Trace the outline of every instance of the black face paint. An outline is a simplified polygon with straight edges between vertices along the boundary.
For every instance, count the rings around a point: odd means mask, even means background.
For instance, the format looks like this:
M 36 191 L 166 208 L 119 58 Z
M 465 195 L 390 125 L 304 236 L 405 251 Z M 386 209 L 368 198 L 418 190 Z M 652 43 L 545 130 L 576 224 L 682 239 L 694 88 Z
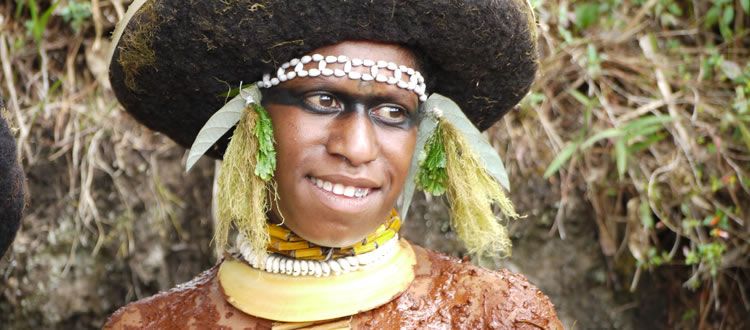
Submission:
M 297 107 L 309 113 L 334 116 L 338 118 L 345 118 L 352 115 L 365 115 L 373 123 L 381 126 L 392 127 L 408 130 L 419 124 L 419 111 L 415 109 L 409 109 L 402 105 L 395 103 L 391 97 L 374 95 L 354 95 L 347 92 L 322 88 L 313 87 L 287 88 L 277 87 L 267 90 L 263 98 L 263 104 L 274 104 Z M 397 121 L 390 121 L 382 116 L 378 116 L 375 112 L 390 109 L 403 111 L 404 119 Z M 309 102 L 308 99 L 317 96 L 326 99 L 330 97 L 332 101 L 337 103 L 338 108 L 325 107 Z

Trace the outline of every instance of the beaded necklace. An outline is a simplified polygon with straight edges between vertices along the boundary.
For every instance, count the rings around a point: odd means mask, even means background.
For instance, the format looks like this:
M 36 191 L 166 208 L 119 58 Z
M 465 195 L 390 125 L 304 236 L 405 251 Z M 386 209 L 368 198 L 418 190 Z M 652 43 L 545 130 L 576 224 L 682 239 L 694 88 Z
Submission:
M 325 276 L 342 274 L 355 270 L 360 266 L 371 264 L 388 256 L 396 250 L 398 238 L 398 231 L 401 225 L 401 221 L 394 208 L 384 223 L 379 226 L 376 230 L 361 241 L 346 247 L 337 248 L 323 247 L 307 241 L 295 234 L 285 227 L 271 224 L 267 225 L 271 238 L 267 245 L 267 249 L 270 254 L 259 255 L 251 249 L 245 237 L 241 234 L 237 235 L 236 244 L 237 250 L 247 263 L 254 268 L 273 273 L 280 273 L 295 276 Z

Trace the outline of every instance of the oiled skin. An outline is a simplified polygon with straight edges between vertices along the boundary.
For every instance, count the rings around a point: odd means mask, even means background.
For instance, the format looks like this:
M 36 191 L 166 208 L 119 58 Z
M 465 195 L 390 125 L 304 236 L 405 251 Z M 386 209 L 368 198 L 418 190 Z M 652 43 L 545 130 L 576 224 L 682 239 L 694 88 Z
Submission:
M 485 329 L 563 329 L 550 300 L 522 276 L 506 271 L 491 272 L 472 265 L 467 262 L 412 245 L 417 261 L 415 280 L 403 294 L 389 303 L 373 310 L 354 315 L 350 322 L 353 329 Z M 256 318 L 241 312 L 226 302 L 220 293 L 216 279 L 218 264 L 189 282 L 170 290 L 125 306 L 112 315 L 103 328 L 108 329 L 155 328 L 166 329 L 204 328 L 221 329 L 270 329 L 272 321 Z

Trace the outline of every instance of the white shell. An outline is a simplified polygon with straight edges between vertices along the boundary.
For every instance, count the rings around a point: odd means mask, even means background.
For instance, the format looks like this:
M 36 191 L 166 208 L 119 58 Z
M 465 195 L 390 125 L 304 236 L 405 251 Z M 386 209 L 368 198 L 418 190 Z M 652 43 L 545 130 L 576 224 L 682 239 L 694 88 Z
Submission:
M 397 64 L 393 62 L 389 62 L 387 65 L 387 67 L 389 70 L 396 71 L 398 70 L 398 66 Z
M 320 75 L 320 70 L 318 69 L 314 69 L 314 68 L 309 70 L 309 76 L 312 77 L 316 77 Z
M 287 260 L 282 257 L 279 257 L 279 263 L 278 272 L 283 274 L 284 273 L 286 272 L 286 265 L 287 265 L 286 261 Z
M 315 276 L 318 277 L 322 276 L 323 272 L 322 273 L 322 268 L 321 263 L 315 263 L 314 272 L 315 270 Z
M 342 258 L 341 258 L 334 260 L 337 262 L 344 273 L 351 271 L 351 268 L 348 262 Z
M 380 60 L 378 61 L 377 62 L 377 67 L 382 68 L 384 68 L 388 66 L 388 62 Z
M 411 81 L 408 86 L 407 89 L 412 90 L 414 90 L 415 89 L 417 85 L 416 81 Z
M 370 67 L 376 64 L 375 63 L 373 60 L 366 59 L 364 60 L 363 60 L 362 64 L 365 66 Z
M 403 72 L 407 72 L 408 71 L 408 67 L 404 66 L 405 65 L 400 65 L 399 68 L 399 70 Z
M 350 59 L 347 56 L 343 55 L 339 55 L 337 59 L 338 63 L 344 63 L 348 61 Z
M 363 60 L 358 58 L 354 58 L 350 60 L 352 61 L 351 62 L 352 66 L 359 66 L 363 65 Z
M 299 63 L 295 66 L 294 71 L 297 72 L 302 71 L 304 68 L 304 66 L 301 62 Z
M 273 270 L 273 264 L 275 257 L 271 256 L 270 256 L 268 260 L 266 262 L 266 266 L 265 268 L 266 272 L 272 272 Z
M 351 268 L 356 268 L 359 264 L 359 263 L 356 257 L 352 256 L 349 256 L 344 258 L 349 264 Z
M 412 68 L 407 68 L 407 71 L 406 71 L 408 75 L 413 75 L 415 74 L 415 70 Z
M 400 70 L 394 70 L 393 74 L 394 78 L 398 79 L 396 80 L 401 80 L 402 76 L 402 71 Z
M 370 81 L 374 80 L 374 77 L 372 75 L 368 74 L 362 74 L 361 79 L 364 81 Z
M 281 65 L 281 69 L 285 70 L 289 68 L 291 64 L 289 63 L 291 62 L 286 62 Z
M 330 55 L 325 57 L 325 62 L 330 63 L 336 63 L 338 61 L 338 57 Z
M 263 77 L 263 81 L 266 86 L 269 86 L 270 84 L 270 74 L 264 74 Z
M 427 101 L 428 98 L 427 95 L 421 95 L 419 98 L 420 101 L 423 102 Z
M 300 77 L 305 77 L 309 75 L 308 71 L 304 70 L 302 70 L 297 73 L 297 75 Z
M 341 273 L 342 271 L 342 269 L 339 263 L 335 260 L 330 260 L 329 259 L 328 264 L 334 274 L 337 275 Z
M 308 271 L 308 263 L 306 260 L 302 260 L 299 262 L 300 270 L 300 275 L 304 276 L 307 275 Z
M 312 57 L 308 55 L 306 55 L 301 58 L 301 63 L 304 64 L 310 63 L 312 59 Z
M 402 80 L 401 80 L 397 83 L 398 87 L 399 87 L 404 89 L 408 87 L 408 83 Z
M 334 74 L 334 70 L 327 68 L 321 70 L 321 74 L 324 76 L 330 76 Z
M 388 80 L 388 79 L 385 75 L 379 74 L 375 77 L 375 79 L 376 81 L 381 82 L 387 82 Z
M 361 79 L 362 76 L 361 73 L 354 71 L 352 71 L 348 73 L 348 77 L 351 79 L 356 80 Z
M 278 273 L 280 269 L 280 261 L 281 261 L 279 257 L 275 257 L 277 258 L 274 258 L 272 266 L 272 272 L 274 273 Z
M 292 59 L 289 63 L 290 63 L 290 66 L 295 66 L 300 63 L 300 59 L 296 58 Z
M 287 275 L 289 275 L 293 274 L 293 270 L 294 260 L 290 258 L 286 260 L 286 265 L 285 270 Z
M 392 77 L 388 79 L 387 82 L 390 85 L 395 85 L 399 80 L 394 77 Z
M 346 75 L 346 72 L 343 70 L 339 69 L 335 69 L 334 71 L 334 75 L 337 77 L 342 77 Z
M 331 271 L 330 266 L 325 262 L 321 262 L 320 265 L 322 269 L 322 276 L 329 276 Z
M 312 56 L 312 60 L 316 62 L 319 62 L 323 60 L 324 59 L 323 55 L 319 54 L 313 54 Z
M 280 82 L 278 78 L 272 78 L 271 80 L 271 84 L 274 86 L 278 85 Z
M 325 61 L 320 61 L 318 64 L 318 70 L 322 70 L 321 71 L 325 69 L 327 65 L 327 62 Z
M 351 71 L 352 67 L 352 63 L 349 61 L 347 61 L 344 65 L 344 69 L 343 69 L 345 73 L 349 73 Z
M 372 66 L 370 70 L 370 74 L 374 77 L 375 77 L 379 74 L 378 73 L 379 70 L 377 66 Z
M 299 276 L 301 273 L 301 268 L 300 261 L 298 260 L 294 260 L 293 263 L 293 270 L 292 275 L 295 276 Z
M 289 73 L 288 71 L 286 75 L 288 81 L 289 80 L 293 79 L 297 76 L 297 72 L 293 71 L 290 71 Z

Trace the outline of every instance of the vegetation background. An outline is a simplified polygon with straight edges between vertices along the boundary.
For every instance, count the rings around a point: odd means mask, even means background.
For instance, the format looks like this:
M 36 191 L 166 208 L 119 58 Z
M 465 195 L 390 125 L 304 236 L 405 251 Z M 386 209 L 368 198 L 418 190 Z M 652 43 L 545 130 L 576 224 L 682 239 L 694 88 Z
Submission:
M 505 260 L 474 260 L 488 267 L 506 267 L 526 275 L 550 296 L 567 328 L 594 328 L 748 328 L 750 268 L 750 61 L 750 0 L 531 0 L 538 21 L 541 67 L 533 90 L 518 108 L 488 131 L 510 174 L 516 208 L 529 217 L 510 224 L 515 244 L 514 256 Z M 6 117 L 15 128 L 30 195 L 21 230 L 7 255 L 0 262 L 0 322 L 3 328 L 98 328 L 117 307 L 182 283 L 213 264 L 211 197 L 215 162 L 203 159 L 191 173 L 183 173 L 185 151 L 163 136 L 141 127 L 121 109 L 109 88 L 105 58 L 111 32 L 129 4 L 128 0 L 0 0 L 0 93 L 7 103 Z M 414 204 L 403 233 L 417 243 L 458 256 L 464 254 L 450 230 L 441 201 L 422 196 Z

